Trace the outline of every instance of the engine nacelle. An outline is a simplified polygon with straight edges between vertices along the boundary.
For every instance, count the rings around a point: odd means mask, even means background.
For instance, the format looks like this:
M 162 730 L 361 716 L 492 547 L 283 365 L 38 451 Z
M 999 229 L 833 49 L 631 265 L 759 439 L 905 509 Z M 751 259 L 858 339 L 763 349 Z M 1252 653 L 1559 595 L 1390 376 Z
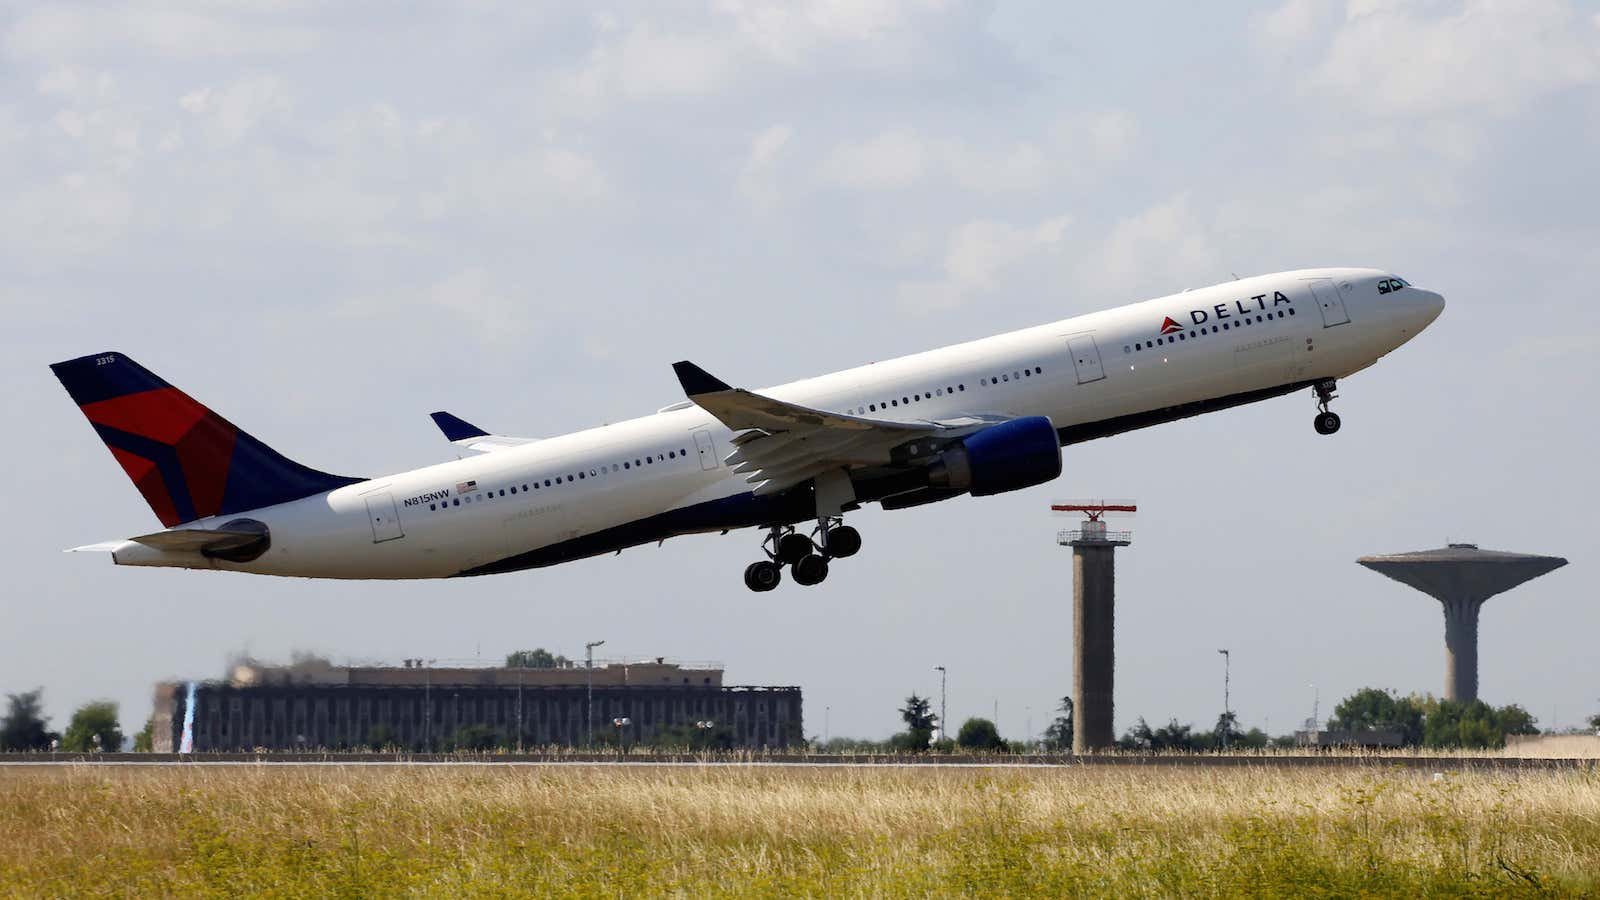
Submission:
M 1027 417 L 1013 420 L 986 428 L 963 439 L 958 446 L 943 451 L 929 468 L 930 487 L 954 490 L 964 490 L 975 496 L 985 496 L 1021 489 L 1050 481 L 1061 475 L 1062 465 L 1059 439 L 1053 423 L 1046 417 Z

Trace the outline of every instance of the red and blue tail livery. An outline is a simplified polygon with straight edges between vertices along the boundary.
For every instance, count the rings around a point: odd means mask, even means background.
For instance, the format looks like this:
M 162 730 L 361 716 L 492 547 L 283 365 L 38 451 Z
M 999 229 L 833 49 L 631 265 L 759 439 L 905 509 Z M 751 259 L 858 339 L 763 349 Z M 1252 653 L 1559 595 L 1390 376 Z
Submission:
M 121 353 L 105 352 L 51 365 L 53 371 L 165 527 L 221 515 L 228 515 L 296 500 L 364 480 L 325 473 L 291 461 Z

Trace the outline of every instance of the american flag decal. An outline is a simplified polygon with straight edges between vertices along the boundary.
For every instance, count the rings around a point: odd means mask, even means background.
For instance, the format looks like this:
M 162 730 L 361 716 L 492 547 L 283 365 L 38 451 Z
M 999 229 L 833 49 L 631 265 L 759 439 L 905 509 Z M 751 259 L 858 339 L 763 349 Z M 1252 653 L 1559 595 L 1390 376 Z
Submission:
M 459 495 L 463 495 L 477 490 L 477 482 L 474 480 L 456 484 L 456 490 Z

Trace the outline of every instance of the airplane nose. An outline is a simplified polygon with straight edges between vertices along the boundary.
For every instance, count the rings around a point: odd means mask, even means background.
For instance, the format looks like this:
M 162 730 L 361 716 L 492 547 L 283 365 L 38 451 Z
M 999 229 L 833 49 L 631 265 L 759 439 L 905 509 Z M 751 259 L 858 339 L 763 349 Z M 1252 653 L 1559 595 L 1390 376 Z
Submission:
M 1419 290 L 1421 310 L 1424 316 L 1423 327 L 1433 322 L 1442 312 L 1445 306 L 1445 301 L 1442 295 L 1436 292 L 1424 290 Z

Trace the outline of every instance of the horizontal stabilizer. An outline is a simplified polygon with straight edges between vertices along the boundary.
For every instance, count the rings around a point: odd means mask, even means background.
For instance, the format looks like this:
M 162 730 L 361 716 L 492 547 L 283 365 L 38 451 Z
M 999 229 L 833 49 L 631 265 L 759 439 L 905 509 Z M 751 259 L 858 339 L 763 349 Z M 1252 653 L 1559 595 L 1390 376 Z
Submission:
M 173 552 L 212 552 L 235 550 L 262 541 L 263 535 L 258 532 L 239 532 L 197 529 L 176 529 L 134 537 L 128 540 L 159 550 Z
M 523 438 L 492 434 L 446 411 L 438 411 L 431 414 L 432 419 L 447 439 L 456 446 L 473 453 L 487 453 L 525 445 L 537 442 L 537 438 Z

